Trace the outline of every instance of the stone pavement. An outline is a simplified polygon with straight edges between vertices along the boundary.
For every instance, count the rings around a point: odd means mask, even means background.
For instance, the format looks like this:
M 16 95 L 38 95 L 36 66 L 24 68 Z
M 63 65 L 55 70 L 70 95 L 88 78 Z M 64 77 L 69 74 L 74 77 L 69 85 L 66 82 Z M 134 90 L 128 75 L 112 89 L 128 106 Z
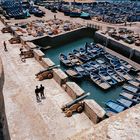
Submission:
M 11 45 L 7 40 L 11 38 L 11 35 L 7 33 L 4 34 L 0 33 L 0 56 L 2 59 L 4 70 L 4 74 L 5 78 L 3 91 L 5 104 L 5 110 L 8 122 L 9 132 L 12 140 L 18 140 L 65 140 L 82 131 L 91 127 L 92 123 L 84 113 L 80 114 L 76 114 L 69 118 L 65 117 L 61 110 L 61 106 L 71 100 L 67 93 L 52 79 L 50 80 L 38 81 L 35 78 L 35 74 L 41 70 L 39 69 L 43 69 L 39 63 L 33 58 L 26 59 L 26 63 L 21 62 L 19 55 L 20 51 L 19 50 L 21 44 Z M 45 96 L 47 98 L 41 101 L 43 102 L 37 103 L 34 91 L 36 85 L 40 85 L 41 84 L 45 86 Z M 6 40 L 8 52 L 5 52 L 3 48 L 3 40 Z M 4 27 L 0 21 L 0 28 Z

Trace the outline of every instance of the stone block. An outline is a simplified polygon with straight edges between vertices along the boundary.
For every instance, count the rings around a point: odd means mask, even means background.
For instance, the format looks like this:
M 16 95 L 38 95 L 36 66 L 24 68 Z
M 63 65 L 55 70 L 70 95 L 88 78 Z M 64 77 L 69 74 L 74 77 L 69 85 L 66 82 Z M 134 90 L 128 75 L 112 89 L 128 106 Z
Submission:
M 42 58 L 42 60 L 41 65 L 45 68 L 55 65 L 54 61 L 53 63 L 49 58 Z
M 85 113 L 94 124 L 96 124 L 102 120 L 104 119 L 105 113 L 104 109 L 98 104 L 97 105 L 96 101 L 88 99 L 85 99 L 87 100 L 83 100 L 85 101 L 84 105 L 85 105 L 84 113 L 85 111 Z
M 26 46 L 27 48 L 26 49 L 30 50 L 28 49 L 32 49 L 36 48 L 36 45 L 31 42 L 26 42 Z
M 74 82 L 67 82 L 66 85 L 66 89 L 65 90 L 69 95 L 72 99 L 74 99 L 84 94 L 85 93 L 83 89 L 82 89 Z
M 60 69 L 53 69 L 53 76 L 55 81 L 61 86 L 66 83 L 68 78 L 66 74 Z
M 33 50 L 33 51 L 35 59 L 39 62 L 42 61 L 42 56 L 43 58 L 45 54 L 41 51 L 36 49 Z
M 22 36 L 20 36 L 21 44 L 24 45 L 26 44 L 26 41 L 24 37 Z

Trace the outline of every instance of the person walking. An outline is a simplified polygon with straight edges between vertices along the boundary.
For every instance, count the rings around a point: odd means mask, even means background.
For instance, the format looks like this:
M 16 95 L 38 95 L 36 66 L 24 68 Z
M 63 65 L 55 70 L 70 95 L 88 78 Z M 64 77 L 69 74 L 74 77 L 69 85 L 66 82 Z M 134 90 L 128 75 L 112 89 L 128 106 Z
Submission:
M 4 47 L 4 51 L 8 51 L 7 48 L 5 40 L 3 43 Z
M 44 92 L 44 87 L 41 83 L 40 88 L 40 92 L 42 100 L 44 97 L 45 99 Z
M 39 89 L 37 85 L 35 91 L 37 101 L 40 101 L 39 93 Z

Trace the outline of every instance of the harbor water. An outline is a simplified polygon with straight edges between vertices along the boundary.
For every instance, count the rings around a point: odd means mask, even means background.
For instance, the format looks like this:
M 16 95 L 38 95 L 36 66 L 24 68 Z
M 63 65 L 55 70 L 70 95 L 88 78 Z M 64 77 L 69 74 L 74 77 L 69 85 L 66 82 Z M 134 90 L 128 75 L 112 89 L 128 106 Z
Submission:
M 117 86 L 113 87 L 110 89 L 106 91 L 103 90 L 96 86 L 92 81 L 83 79 L 85 80 L 78 81 L 77 83 L 85 92 L 89 92 L 91 93 L 89 97 L 87 98 L 93 99 L 99 104 L 103 107 L 105 107 L 104 103 L 108 100 L 111 99 L 115 100 L 116 99 L 119 97 L 119 93 L 121 92 L 122 88 L 121 86 Z M 80 40 L 76 40 L 70 43 L 62 45 L 58 46 L 60 45 L 55 44 L 55 47 L 48 49 L 44 52 L 46 57 L 50 58 L 56 65 L 60 65 L 59 56 L 60 53 L 62 53 L 66 54 L 70 52 L 74 49 L 82 47 L 85 45 L 85 42 L 89 42 L 87 43 L 93 42 L 93 39 L 89 37 L 86 37 L 82 38 L 78 39 Z M 65 67 L 61 65 L 61 69 L 63 70 L 67 69 Z

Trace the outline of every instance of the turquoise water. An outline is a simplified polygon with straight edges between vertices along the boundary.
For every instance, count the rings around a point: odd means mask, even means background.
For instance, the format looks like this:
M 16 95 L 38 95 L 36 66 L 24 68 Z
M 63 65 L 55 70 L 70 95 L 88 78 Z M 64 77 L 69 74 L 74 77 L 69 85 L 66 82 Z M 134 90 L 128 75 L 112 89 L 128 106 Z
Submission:
M 87 92 L 90 92 L 91 93 L 89 97 L 87 98 L 93 99 L 99 104 L 103 107 L 104 107 L 104 104 L 107 100 L 112 99 L 117 99 L 122 88 L 118 86 L 114 87 L 107 91 L 104 91 L 102 90 L 93 83 L 90 81 L 84 79 L 83 81 L 79 81 L 77 84 L 83 89 Z M 46 57 L 48 57 L 54 62 L 56 63 L 54 64 L 60 65 L 59 57 L 58 59 L 60 53 L 62 53 L 67 54 L 67 53 L 72 51 L 75 48 L 79 48 L 84 46 L 85 42 L 93 42 L 93 39 L 91 38 L 83 38 L 76 41 L 72 42 L 71 43 L 60 46 L 57 46 L 57 47 L 46 50 L 45 53 Z M 61 69 L 65 69 L 62 65 L 61 68 Z

